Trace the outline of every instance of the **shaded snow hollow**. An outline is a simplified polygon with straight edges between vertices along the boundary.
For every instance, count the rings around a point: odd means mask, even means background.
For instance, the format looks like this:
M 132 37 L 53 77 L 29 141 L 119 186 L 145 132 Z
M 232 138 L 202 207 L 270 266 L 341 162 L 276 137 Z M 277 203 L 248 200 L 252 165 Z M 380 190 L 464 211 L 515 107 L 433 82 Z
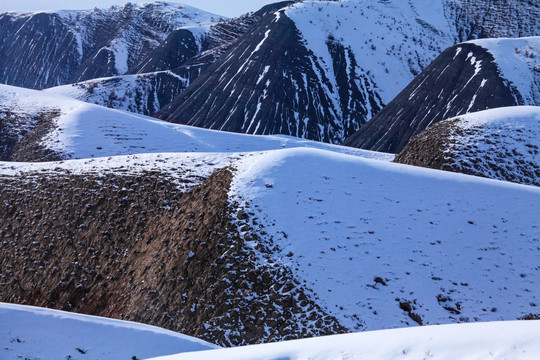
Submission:
M 4 360 L 19 359 L 69 359 L 73 360 L 86 359 L 136 359 L 174 354 L 181 352 L 206 350 L 216 348 L 216 346 L 198 339 L 156 327 L 137 323 L 103 318 L 35 307 L 0 303 L 0 358 Z

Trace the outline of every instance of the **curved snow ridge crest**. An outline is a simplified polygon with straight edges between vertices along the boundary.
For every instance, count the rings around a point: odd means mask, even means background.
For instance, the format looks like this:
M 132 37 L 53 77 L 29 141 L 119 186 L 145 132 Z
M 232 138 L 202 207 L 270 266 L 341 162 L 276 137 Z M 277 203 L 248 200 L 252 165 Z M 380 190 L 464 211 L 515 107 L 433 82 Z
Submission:
M 336 360 L 355 359 L 420 359 L 425 358 L 448 359 L 485 359 L 490 358 L 532 359 L 540 353 L 540 342 L 537 335 L 540 331 L 540 321 L 511 321 L 507 322 L 479 323 L 418 327 L 407 329 L 397 329 L 331 336 L 258 345 L 181 354 L 151 359 L 147 360 L 175 360 L 190 359 L 253 360 L 257 359 L 274 360 L 305 360 L 332 359 Z
M 0 359 L 7 360 L 23 358 L 42 359 L 78 359 L 83 354 L 90 358 L 117 359 L 143 358 L 173 354 L 188 351 L 198 351 L 218 348 L 216 346 L 195 338 L 153 326 L 133 322 L 110 319 L 36 307 L 10 304 L 0 303 L 0 320 L 4 326 L 0 327 Z

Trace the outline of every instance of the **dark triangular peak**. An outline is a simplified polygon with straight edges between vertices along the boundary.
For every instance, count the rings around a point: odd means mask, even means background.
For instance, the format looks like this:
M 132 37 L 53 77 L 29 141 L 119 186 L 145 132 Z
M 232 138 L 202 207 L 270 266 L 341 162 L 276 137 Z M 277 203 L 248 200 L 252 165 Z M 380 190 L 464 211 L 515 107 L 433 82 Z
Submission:
M 466 113 L 499 107 L 517 105 L 520 99 L 517 91 L 503 78 L 492 54 L 484 48 L 472 43 L 463 43 L 449 48 L 445 51 L 416 78 L 395 98 L 356 133 L 347 139 L 344 145 L 385 152 L 399 153 L 413 135 L 418 134 L 429 126 L 442 120 Z
M 128 72 L 132 74 L 140 74 L 166 70 L 177 69 L 177 72 L 185 73 L 185 69 L 179 68 L 190 68 L 194 66 L 198 68 L 213 62 L 239 38 L 255 25 L 267 14 L 292 3 L 288 1 L 271 4 L 265 6 L 257 12 L 245 14 L 235 18 L 230 19 L 212 18 L 217 22 L 210 26 L 188 27 L 174 30 L 168 35 L 167 39 L 163 42 L 143 60 Z
M 345 135 L 353 133 L 363 123 L 367 112 L 364 103 L 380 104 L 380 99 L 374 94 L 361 92 L 359 87 L 365 83 L 365 88 L 373 88 L 369 78 L 356 73 L 357 63 L 351 50 L 330 38 L 326 42 L 333 63 L 328 65 L 334 68 L 336 80 L 330 81 L 313 52 L 308 49 L 295 24 L 280 6 L 272 6 L 279 11 L 270 11 L 242 37 L 236 41 L 225 55 L 205 72 L 177 99 L 159 112 L 157 116 L 168 121 L 193 125 L 207 128 L 254 134 L 285 134 L 328 142 L 341 142 Z

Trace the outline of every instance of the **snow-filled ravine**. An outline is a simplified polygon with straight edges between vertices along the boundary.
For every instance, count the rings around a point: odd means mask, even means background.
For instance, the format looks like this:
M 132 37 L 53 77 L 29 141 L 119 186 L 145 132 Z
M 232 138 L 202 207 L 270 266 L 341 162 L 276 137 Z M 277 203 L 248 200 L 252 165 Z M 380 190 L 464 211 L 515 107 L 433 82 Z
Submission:
M 42 145 L 68 158 L 76 159 L 147 153 L 178 152 L 239 152 L 262 151 L 285 148 L 306 147 L 317 148 L 383 160 L 392 160 L 395 155 L 380 153 L 347 147 L 333 145 L 286 136 L 257 136 L 223 132 L 170 123 L 153 118 L 91 104 L 54 94 L 4 85 L 0 85 L 0 105 L 10 108 L 11 112 L 33 115 L 45 109 L 60 109 L 61 115 L 54 120 L 55 128 L 42 139 Z
M 270 261 L 290 268 L 321 306 L 352 332 L 418 325 L 504 320 L 510 320 L 540 312 L 540 188 L 513 184 L 458 174 L 366 159 L 314 149 L 285 149 L 246 157 L 234 164 L 237 169 L 230 195 L 256 213 L 258 227 L 268 248 L 280 247 L 272 253 L 269 260 L 261 255 L 260 261 Z
M 215 349 L 216 346 L 195 338 L 183 335 L 160 328 L 132 322 L 109 319 L 35 307 L 0 303 L 0 360 L 31 359 L 55 360 L 60 359 L 78 360 L 91 359 L 139 359 L 195 351 Z
M 434 359 L 443 360 L 466 359 L 512 359 L 516 360 L 537 359 L 540 355 L 540 320 L 534 321 L 520 321 L 431 326 L 408 329 L 398 329 L 332 336 L 242 347 L 187 353 L 161 357 L 151 360 L 204 360 L 208 359 L 237 360 L 356 360 Z

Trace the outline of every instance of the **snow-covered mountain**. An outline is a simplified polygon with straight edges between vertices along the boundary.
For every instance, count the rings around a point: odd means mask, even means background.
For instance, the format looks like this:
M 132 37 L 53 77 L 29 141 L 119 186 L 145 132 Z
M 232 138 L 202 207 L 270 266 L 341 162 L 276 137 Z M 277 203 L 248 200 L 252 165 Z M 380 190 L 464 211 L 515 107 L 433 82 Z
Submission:
M 446 48 L 458 42 L 478 37 L 522 36 L 540 34 L 540 28 L 536 21 L 540 10 L 538 4 L 520 1 L 427 1 L 423 0 L 370 2 L 357 0 L 339 2 L 317 1 L 299 2 L 267 15 L 232 45 L 231 49 L 188 87 L 185 93 L 158 113 L 158 117 L 169 121 L 189 124 L 208 128 L 258 134 L 286 134 L 340 144 L 387 104 Z
M 483 37 L 539 35 L 539 3 L 514 0 L 389 0 L 381 1 L 349 0 L 282 2 L 225 22 L 195 9 L 160 2 L 90 11 L 0 15 L 0 73 L 36 87 L 69 80 L 78 82 L 41 91 L 0 84 L 0 302 L 29 305 L 117 319 L 108 320 L 0 303 L 0 340 L 0 358 L 138 358 L 213 348 L 209 344 L 144 325 L 116 321 L 127 320 L 187 334 L 219 346 L 239 346 L 355 332 L 363 333 L 268 345 L 177 354 L 170 358 L 235 358 L 316 359 L 469 357 L 534 358 L 538 352 L 538 321 L 512 321 L 539 319 L 540 186 L 539 179 L 539 107 L 519 106 L 475 112 L 490 106 L 536 104 L 539 100 L 538 37 L 461 41 Z M 336 145 L 379 112 L 391 111 L 405 85 L 411 81 L 400 104 L 411 107 L 412 124 L 396 121 L 386 129 L 393 145 L 430 125 L 397 156 L 397 162 L 454 170 L 449 172 L 392 162 L 394 154 Z M 214 129 L 177 124 L 144 116 L 157 110 L 160 117 Z M 50 54 L 31 63 L 24 78 L 25 55 Z M 1 61 L 21 61 L 11 71 Z M 278 133 L 282 135 L 249 135 L 234 132 Z M 58 66 L 47 73 L 50 58 Z
M 96 359 L 138 359 L 175 354 L 182 352 L 188 352 L 215 349 L 216 346 L 197 339 L 159 328 L 131 322 L 108 319 L 28 306 L 0 303 L 0 320 L 2 324 L 0 331 L 0 357 L 4 360 L 29 359 L 68 359 L 77 360 L 89 358 Z
M 125 110 L 145 115 L 152 115 L 172 101 L 175 97 L 183 92 L 191 83 L 195 79 L 222 55 L 240 37 L 245 33 L 267 13 L 281 7 L 289 2 L 267 5 L 257 12 L 247 14 L 234 19 L 222 20 L 211 26 L 186 27 L 172 31 L 164 41 L 136 66 L 131 68 L 128 75 L 94 79 L 83 82 L 46 89 L 49 92 L 69 96 L 83 101 L 121 110 Z
M 494 109 L 467 114 L 435 124 L 412 139 L 396 158 L 396 162 L 413 165 L 428 167 L 532 185 L 540 186 L 540 107 L 520 106 Z
M 513 39 L 506 38 L 477 40 L 458 44 L 446 50 L 381 111 L 356 133 L 345 141 L 345 145 L 387 152 L 400 152 L 412 136 L 418 134 L 429 126 L 443 120 L 467 113 L 494 108 L 517 105 L 529 105 L 540 106 L 540 37 L 530 37 Z
M 166 39 L 172 31 L 184 27 L 207 27 L 220 20 L 218 16 L 197 9 L 189 6 L 163 2 L 155 2 L 140 5 L 129 3 L 124 6 L 81 11 L 67 11 L 24 13 L 8 13 L 0 14 L 0 32 L 2 36 L 0 43 L 0 83 L 39 89 L 96 78 L 125 74 L 144 60 Z M 176 53 L 189 57 L 194 51 L 192 42 L 186 41 L 176 44 Z

